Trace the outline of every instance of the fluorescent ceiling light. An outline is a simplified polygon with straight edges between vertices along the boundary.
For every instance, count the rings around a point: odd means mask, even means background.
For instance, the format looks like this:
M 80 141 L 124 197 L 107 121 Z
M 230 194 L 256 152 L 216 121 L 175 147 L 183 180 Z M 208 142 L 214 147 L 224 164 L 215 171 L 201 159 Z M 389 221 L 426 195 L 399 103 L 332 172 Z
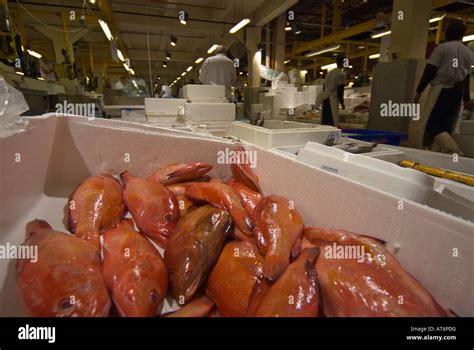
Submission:
M 41 77 L 39 77 L 36 79 L 43 81 L 45 81 L 45 79 Z
M 437 15 L 429 20 L 429 23 L 432 23 L 437 22 L 445 18 L 446 14 L 447 13 L 444 13 L 440 15 Z
M 187 72 L 190 72 L 193 68 L 193 66 L 189 66 L 187 69 Z
M 201 63 L 204 59 L 203 58 L 199 58 L 194 62 L 197 64 Z
M 473 35 L 469 35 L 462 38 L 464 39 L 461 41 L 466 42 L 473 41 L 474 39 L 474 33 Z
M 291 62 L 291 60 L 286 60 L 285 59 L 284 64 L 287 64 Z
M 122 62 L 125 61 L 125 58 L 122 52 L 120 52 L 122 51 L 118 49 L 117 52 L 118 57 Z
M 389 31 L 385 31 L 377 33 L 372 35 L 371 38 L 374 39 L 378 38 L 391 34 L 391 30 L 387 30 Z
M 380 58 L 380 54 L 372 54 L 374 55 L 370 55 L 369 58 L 370 60 L 371 58 L 371 60 Z
M 230 35 L 231 34 L 234 34 L 244 27 L 249 24 L 251 20 L 248 18 L 244 18 L 237 24 L 229 30 Z
M 337 68 L 337 64 L 335 63 L 331 63 L 333 64 L 326 65 L 321 67 L 322 70 L 331 70 Z
M 340 48 L 340 45 L 333 45 L 335 46 L 328 47 L 324 49 L 322 49 L 318 51 L 313 51 L 306 54 L 305 53 L 305 57 L 311 57 L 322 54 L 328 52 L 336 50 Z
M 113 37 L 109 27 L 106 22 L 101 19 L 98 20 L 98 21 L 104 33 L 109 41 L 111 41 Z
M 18 71 L 14 72 L 19 75 L 23 75 L 22 76 L 25 74 L 22 72 Z
M 289 22 L 287 22 L 285 27 L 285 31 L 291 31 L 293 29 Z
M 219 44 L 215 44 L 211 46 L 207 52 L 209 54 L 211 54 L 217 49 L 218 45 Z
M 32 56 L 38 58 L 38 59 L 42 57 L 43 56 L 39 53 L 32 50 L 27 50 L 28 53 Z
M 179 80 L 177 81 L 181 80 L 181 77 L 179 77 L 175 80 Z
M 297 35 L 301 34 L 303 32 L 301 30 L 297 30 L 297 32 L 296 30 L 294 34 Z
M 183 77 L 188 73 L 186 72 L 184 72 L 180 75 Z
M 133 69 L 131 68 L 130 67 L 129 72 L 131 75 L 135 75 L 135 73 Z

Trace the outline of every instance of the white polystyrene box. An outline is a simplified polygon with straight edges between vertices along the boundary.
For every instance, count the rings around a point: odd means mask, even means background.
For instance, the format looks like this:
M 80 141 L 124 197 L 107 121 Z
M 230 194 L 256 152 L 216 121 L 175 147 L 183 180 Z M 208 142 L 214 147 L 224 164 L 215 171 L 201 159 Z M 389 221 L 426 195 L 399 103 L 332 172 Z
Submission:
M 186 99 L 161 98 L 145 98 L 145 111 L 148 116 L 175 116 L 179 115 L 180 111 L 186 103 Z
M 190 100 L 195 100 L 215 98 L 225 98 L 226 96 L 225 91 L 225 87 L 220 85 L 185 85 L 183 89 L 183 95 L 185 99 Z
M 463 198 L 446 188 L 441 194 L 435 190 L 435 179 L 430 176 L 412 169 L 403 168 L 395 164 L 363 155 L 351 154 L 339 149 L 311 142 L 298 152 L 297 160 L 320 168 L 340 176 L 345 177 L 364 185 L 373 187 L 382 191 L 393 194 L 402 200 L 411 200 L 463 218 L 474 222 L 474 203 Z
M 235 122 L 230 125 L 227 131 L 227 134 L 265 149 L 280 147 L 303 145 L 310 141 L 319 142 L 323 143 L 327 141 L 329 136 L 334 135 L 338 140 L 340 136 L 340 130 L 336 128 L 328 126 L 318 126 L 311 124 L 300 123 L 280 120 L 265 120 L 264 127 L 255 126 L 240 122 Z
M 21 244 L 25 239 L 25 224 L 35 218 L 48 220 L 55 229 L 65 231 L 64 210 L 68 197 L 77 185 L 91 175 L 104 172 L 118 174 L 127 169 L 134 175 L 146 176 L 163 164 L 201 161 L 214 164 L 211 176 L 230 179 L 231 173 L 228 165 L 218 164 L 218 152 L 233 146 L 229 141 L 162 129 L 150 126 L 103 119 L 89 121 L 85 118 L 52 116 L 47 118 L 29 118 L 31 130 L 0 140 L 0 159 L 4 167 L 0 174 L 0 244 Z M 255 171 L 265 194 L 275 193 L 293 200 L 307 227 L 314 226 L 344 229 L 381 239 L 398 248 L 394 254 L 405 269 L 421 282 L 441 304 L 462 316 L 474 316 L 474 301 L 472 297 L 474 224 L 408 200 L 404 202 L 404 209 L 399 211 L 399 197 L 362 185 L 284 156 L 247 145 L 246 148 L 257 152 L 257 167 Z M 0 258 L 0 316 L 24 316 L 17 296 L 15 278 L 15 262 Z M 15 162 L 16 153 L 21 154 L 22 162 Z M 131 162 L 124 162 L 123 154 L 128 154 Z M 459 254 L 453 258 L 454 247 Z
M 186 121 L 234 121 L 236 117 L 236 108 L 235 104 L 231 103 L 186 103 L 185 108 Z

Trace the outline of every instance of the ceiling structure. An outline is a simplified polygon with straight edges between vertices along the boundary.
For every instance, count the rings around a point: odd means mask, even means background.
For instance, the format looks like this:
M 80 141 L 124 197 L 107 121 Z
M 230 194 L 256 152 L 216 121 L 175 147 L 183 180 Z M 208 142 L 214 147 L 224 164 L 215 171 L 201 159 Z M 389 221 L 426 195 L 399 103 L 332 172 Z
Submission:
M 59 12 L 77 11 L 76 20 L 67 22 L 67 30 L 74 31 L 81 27 L 78 19 L 83 12 L 83 4 L 86 3 L 84 27 L 89 31 L 74 44 L 74 55 L 79 67 L 89 65 L 92 57 L 95 65 L 106 65 L 108 73 L 125 74 L 122 63 L 112 62 L 110 44 L 97 22 L 98 18 L 105 18 L 111 27 L 119 47 L 130 61 L 137 76 L 148 79 L 151 73 L 153 77 L 160 76 L 167 80 L 173 80 L 194 63 L 197 58 L 206 57 L 208 48 L 215 43 L 229 41 L 229 29 L 243 18 L 252 18 L 251 26 L 262 26 L 289 8 L 296 13 L 292 31 L 287 33 L 286 42 L 287 57 L 293 65 L 311 69 L 317 60 L 331 60 L 338 51 L 361 57 L 368 52 L 377 52 L 380 41 L 371 39 L 367 24 L 372 25 L 376 14 L 382 12 L 389 15 L 392 10 L 393 0 L 341 0 L 342 23 L 333 30 L 349 34 L 343 39 L 334 40 L 331 44 L 340 43 L 341 49 L 320 56 L 316 59 L 307 59 L 303 56 L 307 51 L 324 48 L 328 43 L 320 40 L 324 25 L 324 36 L 329 38 L 332 32 L 333 0 L 146 0 L 129 1 L 124 0 L 17 0 L 7 0 L 15 19 L 21 18 L 28 43 L 46 57 L 54 58 L 52 41 L 37 31 L 36 27 L 45 24 L 59 28 L 63 25 Z M 434 0 L 436 10 L 474 16 L 474 7 L 468 1 Z M 188 24 L 182 25 L 178 18 L 179 11 L 185 11 L 189 16 Z M 178 39 L 176 47 L 171 46 L 171 35 Z M 19 1 L 28 12 L 23 11 L 18 5 Z M 171 54 L 171 60 L 166 60 L 167 53 Z M 167 61 L 167 68 L 163 67 L 163 61 Z M 362 60 L 355 62 L 360 67 Z M 356 28 L 366 29 L 361 31 Z
M 110 44 L 97 22 L 98 18 L 110 17 L 108 22 L 109 26 L 114 27 L 113 34 L 119 37 L 118 45 L 126 57 L 130 58 L 131 65 L 137 75 L 148 79 L 150 68 L 153 76 L 159 75 L 169 80 L 175 78 L 201 57 L 207 57 L 207 50 L 215 43 L 222 42 L 228 35 L 228 30 L 245 17 L 252 18 L 252 24 L 263 25 L 298 1 L 296 0 L 225 0 L 179 0 L 173 1 L 151 0 L 134 1 L 120 0 L 98 0 L 93 4 L 88 0 L 85 15 L 87 20 L 83 27 L 88 28 L 88 32 L 75 43 L 75 60 L 79 63 L 89 64 L 91 48 L 95 64 L 108 64 L 108 72 L 125 72 L 121 64 L 114 63 L 111 58 Z M 35 30 L 35 26 L 39 25 L 37 19 L 51 26 L 61 27 L 61 19 L 57 12 L 77 11 L 76 21 L 68 21 L 68 30 L 73 31 L 80 27 L 79 20 L 84 0 L 9 0 L 8 3 L 11 11 L 20 13 L 23 21 L 28 42 L 32 43 L 32 47 L 46 57 L 53 52 L 51 41 Z M 178 11 L 184 11 L 190 16 L 186 26 L 178 21 Z M 36 19 L 23 11 L 18 5 L 18 1 L 36 17 Z M 178 39 L 176 47 L 171 46 L 171 35 Z M 110 5 L 110 13 L 103 12 L 103 4 Z M 167 53 L 171 54 L 171 60 L 166 60 Z M 163 67 L 163 61 L 167 61 L 167 68 Z
M 301 0 L 291 8 L 295 14 L 295 23 L 292 31 L 288 32 L 286 41 L 287 51 L 287 59 L 290 65 L 305 69 L 310 69 L 334 62 L 335 55 L 342 53 L 349 57 L 355 74 L 363 70 L 365 57 L 380 52 L 380 39 L 372 39 L 377 14 L 384 14 L 386 23 L 390 22 L 393 0 L 341 0 L 341 22 L 340 26 L 333 27 L 333 19 L 334 11 L 333 0 Z M 440 13 L 447 13 L 448 17 L 461 16 L 470 16 L 470 22 L 469 33 L 474 32 L 474 0 L 433 0 L 433 15 Z M 340 44 L 340 48 L 336 50 L 310 58 L 304 57 L 308 52 L 323 49 L 329 45 Z M 434 42 L 439 22 L 430 25 L 430 39 Z M 371 71 L 377 60 L 367 60 L 367 70 Z M 332 36 L 333 30 L 339 34 Z

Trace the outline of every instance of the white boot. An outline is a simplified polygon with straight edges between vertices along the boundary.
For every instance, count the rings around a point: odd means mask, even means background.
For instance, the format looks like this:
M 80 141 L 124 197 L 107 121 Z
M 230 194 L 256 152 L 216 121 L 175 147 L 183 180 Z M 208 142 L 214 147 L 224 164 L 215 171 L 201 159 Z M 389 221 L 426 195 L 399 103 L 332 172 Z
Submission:
M 448 132 L 443 132 L 435 137 L 435 141 L 441 148 L 444 153 L 455 153 L 461 156 L 465 155 L 464 154 L 460 149 L 456 142 L 451 136 Z

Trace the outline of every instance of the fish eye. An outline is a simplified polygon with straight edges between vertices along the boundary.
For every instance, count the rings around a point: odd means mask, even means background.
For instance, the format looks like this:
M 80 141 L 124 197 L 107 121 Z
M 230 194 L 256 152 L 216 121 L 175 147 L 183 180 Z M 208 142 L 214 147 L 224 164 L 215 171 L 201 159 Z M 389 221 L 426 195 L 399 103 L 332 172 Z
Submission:
M 158 301 L 158 294 L 156 290 L 152 290 L 150 293 L 150 299 L 153 304 L 157 303 Z
M 64 310 L 66 310 L 71 308 L 75 305 L 72 302 L 70 298 L 65 298 L 59 302 L 59 309 Z
M 170 213 L 169 213 L 165 215 L 165 220 L 167 224 L 170 224 L 173 220 L 173 215 Z

